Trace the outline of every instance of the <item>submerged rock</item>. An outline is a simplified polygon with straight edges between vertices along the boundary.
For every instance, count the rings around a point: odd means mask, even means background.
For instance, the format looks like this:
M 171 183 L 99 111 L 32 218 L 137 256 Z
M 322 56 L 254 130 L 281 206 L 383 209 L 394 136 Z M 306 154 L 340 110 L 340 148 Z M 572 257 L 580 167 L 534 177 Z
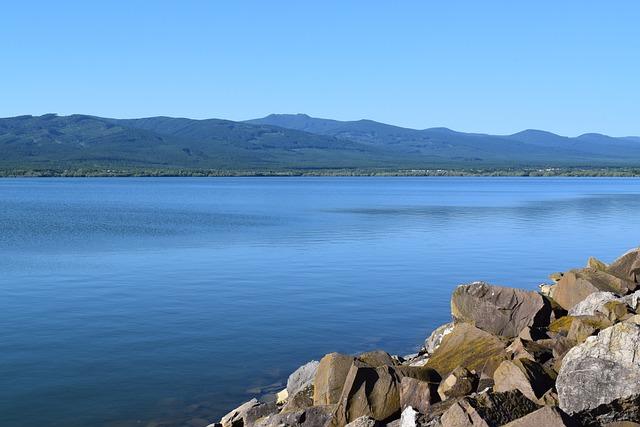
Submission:
M 585 342 L 569 350 L 563 360 L 556 384 L 561 409 L 570 414 L 593 409 L 603 404 L 607 404 L 618 399 L 629 397 L 640 393 L 640 358 L 638 351 L 640 344 L 640 326 L 633 323 L 623 322 L 603 330 L 598 335 L 587 338 Z

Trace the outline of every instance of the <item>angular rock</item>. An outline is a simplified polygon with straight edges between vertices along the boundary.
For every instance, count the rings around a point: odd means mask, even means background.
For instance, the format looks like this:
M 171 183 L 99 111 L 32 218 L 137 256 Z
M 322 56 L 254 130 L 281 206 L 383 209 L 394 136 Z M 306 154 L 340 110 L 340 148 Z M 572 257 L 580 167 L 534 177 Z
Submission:
M 441 426 L 454 427 L 480 426 L 485 427 L 501 426 L 524 416 L 538 409 L 538 405 L 528 399 L 518 391 L 503 392 L 505 393 L 491 392 L 487 392 L 478 394 L 472 397 L 466 397 L 454 404 L 441 416 Z
M 505 392 L 513 390 L 518 390 L 529 399 L 539 404 L 544 404 L 543 396 L 554 386 L 555 376 L 544 369 L 542 365 L 528 359 L 516 359 L 512 361 L 504 361 L 496 370 L 494 374 L 494 380 L 495 384 L 493 388 L 497 392 Z
M 424 423 L 424 417 L 421 413 L 410 406 L 408 406 L 402 411 L 400 421 L 400 427 L 420 427 L 427 424 Z
M 633 323 L 622 322 L 599 332 L 597 336 L 588 337 L 585 342 L 571 349 L 564 357 L 556 383 L 559 398 L 560 408 L 569 414 L 590 410 L 600 405 L 610 403 L 617 399 L 623 399 L 640 393 L 640 358 L 637 354 L 640 343 L 640 326 Z
M 457 367 L 441 382 L 437 389 L 437 392 L 439 396 L 443 401 L 454 397 L 462 397 L 468 395 L 477 390 L 479 379 L 477 375 L 473 374 L 468 370 L 462 367 Z M 427 411 L 414 406 L 421 412 L 426 413 Z
M 568 311 L 568 315 L 573 316 L 595 315 L 597 313 L 602 313 L 603 307 L 607 302 L 617 300 L 618 296 L 611 292 L 594 292 L 578 303 Z
M 313 401 L 315 406 L 334 404 L 338 402 L 348 373 L 355 359 L 354 357 L 338 353 L 331 353 L 324 356 L 319 363 L 314 380 L 314 390 Z
M 459 322 L 469 322 L 478 328 L 493 334 L 510 338 L 515 337 L 527 326 L 543 326 L 549 324 L 551 309 L 549 302 L 539 293 L 491 285 L 483 282 L 476 282 L 471 284 L 458 286 L 453 293 L 451 301 L 451 308 L 454 319 Z
M 432 355 L 425 366 L 435 369 L 442 377 L 446 377 L 458 366 L 478 372 L 487 372 L 490 376 L 500 363 L 507 358 L 505 340 L 477 328 L 470 324 L 462 323 L 456 325 L 453 331 L 444 337 L 441 344 Z
M 635 289 L 636 284 L 627 280 L 622 279 L 605 272 L 591 268 L 572 270 L 564 274 L 558 283 L 553 295 L 554 300 L 565 309 L 569 310 L 593 293 L 602 291 L 609 292 L 619 295 L 624 295 Z
M 287 389 L 283 389 L 285 390 L 282 390 L 276 394 L 276 404 L 282 405 L 285 404 L 288 399 L 288 393 Z
M 314 401 L 313 397 L 314 393 L 314 385 L 308 385 L 302 389 L 297 391 L 294 395 L 288 397 L 286 404 L 282 408 L 282 412 L 293 412 L 305 409 L 309 407 L 314 406 Z
M 549 337 L 546 333 L 545 328 L 535 327 L 527 327 L 522 330 L 518 336 L 518 338 L 529 341 L 537 341 L 537 340 L 549 338 Z
M 442 325 L 435 329 L 425 341 L 423 351 L 430 355 L 434 353 L 439 346 L 445 336 L 453 331 L 454 326 L 455 326 L 453 322 Z
M 426 413 L 429 411 L 431 404 L 437 402 L 437 390 L 438 386 L 437 383 L 424 381 L 409 377 L 403 377 L 400 382 L 400 408 L 404 409 L 408 407 L 412 407 L 422 413 Z
M 381 425 L 381 423 L 370 417 L 366 416 L 362 416 L 351 422 L 346 425 L 345 427 L 377 427 Z
M 608 265 L 594 257 L 590 257 L 588 260 L 587 265 L 588 268 L 591 268 L 602 271 L 607 271 L 608 267 Z
M 244 426 L 253 426 L 257 420 L 269 415 L 277 413 L 277 407 L 275 402 L 267 403 L 260 402 L 260 404 L 254 406 L 248 409 L 242 419 Z
M 558 408 L 548 407 L 544 407 L 507 424 L 503 427 L 564 427 L 573 426 L 574 424 L 570 418 L 560 410 Z
M 640 282 L 640 248 L 636 248 L 629 251 L 613 262 L 607 269 L 608 273 L 626 280 L 636 283 Z
M 290 396 L 292 396 L 302 389 L 306 388 L 310 385 L 313 385 L 317 370 L 319 365 L 318 361 L 313 360 L 301 366 L 288 377 L 286 390 Z
M 390 366 L 394 366 L 396 363 L 392 357 L 388 353 L 381 350 L 374 351 L 363 353 L 357 356 L 357 359 L 373 367 L 383 366 L 385 365 Z
M 566 338 L 578 344 L 583 343 L 585 339 L 601 329 L 611 326 L 610 322 L 605 323 L 606 319 L 602 320 L 595 316 L 578 316 L 574 318 Z
M 327 426 L 332 418 L 335 405 L 328 405 L 324 406 L 316 406 L 295 412 L 283 413 L 269 415 L 258 420 L 254 423 L 252 427 L 322 427 Z
M 219 423 L 224 427 L 241 427 L 245 426 L 245 419 L 249 411 L 254 408 L 264 405 L 255 398 L 249 401 L 244 403 L 224 416 Z
M 640 307 L 640 291 L 636 291 L 633 293 L 625 296 L 621 298 L 622 301 L 630 307 L 633 311 L 637 311 Z
M 609 403 L 600 405 L 595 408 L 577 413 L 573 416 L 581 426 L 606 426 L 629 427 L 640 422 L 640 395 L 634 395 L 625 398 L 617 399 Z
M 613 300 L 615 301 L 610 301 L 604 304 L 602 313 L 613 323 L 620 321 L 627 316 L 630 312 L 627 304 L 620 300 Z
M 402 377 L 409 377 L 425 382 L 432 382 L 436 388 L 440 378 L 434 370 L 425 367 L 385 366 L 371 367 L 357 360 L 352 365 L 346 379 L 332 422 L 334 426 L 342 426 L 362 416 L 369 416 L 379 421 L 383 421 L 400 411 L 400 385 Z
M 538 362 L 542 364 L 553 358 L 553 352 L 552 348 L 545 344 L 547 339 L 544 341 L 539 342 L 529 341 L 517 338 L 506 348 L 507 352 L 511 354 L 513 359 L 518 359 L 523 358 Z

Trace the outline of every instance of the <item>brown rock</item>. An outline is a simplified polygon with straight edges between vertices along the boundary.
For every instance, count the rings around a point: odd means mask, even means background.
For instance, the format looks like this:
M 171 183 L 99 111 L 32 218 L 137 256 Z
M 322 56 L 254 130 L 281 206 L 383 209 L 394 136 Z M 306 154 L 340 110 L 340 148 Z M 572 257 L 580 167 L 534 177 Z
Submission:
M 541 365 L 534 361 L 527 359 L 516 359 L 512 361 L 504 361 L 496 370 L 494 374 L 494 391 L 499 392 L 504 392 L 514 390 L 519 390 L 524 396 L 537 403 L 542 404 L 544 403 L 542 399 L 546 392 L 550 390 L 554 385 L 555 375 L 548 372 Z
M 554 300 L 567 311 L 591 294 L 600 291 L 611 292 L 620 295 L 624 295 L 635 288 L 636 284 L 627 280 L 622 279 L 606 272 L 590 268 L 572 270 L 564 274 L 558 283 L 553 295 Z
M 618 300 L 614 300 L 608 302 L 604 304 L 602 312 L 611 322 L 615 323 L 622 320 L 629 312 L 628 306 L 623 302 Z
M 430 410 L 431 404 L 437 402 L 437 384 L 408 377 L 403 377 L 400 382 L 400 408 L 404 409 L 410 406 L 416 410 L 424 414 Z
M 490 285 L 483 282 L 476 282 L 471 284 L 458 286 L 453 293 L 451 301 L 451 308 L 454 319 L 459 322 L 468 322 L 480 329 L 496 335 L 512 338 L 517 336 L 527 326 L 541 326 L 548 325 L 550 319 L 551 309 L 549 302 L 539 293 L 504 287 Z
M 383 365 L 392 366 L 396 364 L 391 355 L 381 350 L 374 351 L 363 353 L 357 356 L 356 358 L 372 367 L 385 366 Z
M 481 373 L 482 372 L 492 375 L 494 370 L 502 361 L 507 359 L 505 340 L 477 328 L 470 324 L 460 323 L 455 326 L 453 331 L 446 335 L 425 366 L 435 369 L 442 377 L 446 377 L 458 366 Z
M 463 397 L 477 390 L 479 378 L 463 367 L 457 367 L 439 384 L 437 391 L 439 396 L 443 401 L 455 397 Z M 427 411 L 419 411 L 425 413 Z
M 451 406 L 441 417 L 441 425 L 449 427 L 474 427 L 478 426 L 485 427 L 501 426 L 524 416 L 538 409 L 538 405 L 528 399 L 518 391 L 503 392 L 505 393 L 493 392 L 489 392 L 481 393 L 473 397 L 465 397 Z
M 347 375 L 355 359 L 354 357 L 337 353 L 330 353 L 321 359 L 315 376 L 313 401 L 315 406 L 324 405 L 336 404 L 339 400 Z
M 286 404 L 282 407 L 282 412 L 293 412 L 305 409 L 309 407 L 314 406 L 314 401 L 313 397 L 314 393 L 314 385 L 307 385 L 306 387 L 298 391 L 294 394 L 288 397 Z
M 588 268 L 593 268 L 593 269 L 606 272 L 608 268 L 607 264 L 601 261 L 594 257 L 590 257 L 588 260 L 587 265 Z
M 620 278 L 626 280 L 636 283 L 640 282 L 640 248 L 636 248 L 626 253 L 611 264 L 607 269 L 608 273 Z
M 512 359 L 518 359 L 523 358 L 538 362 L 542 364 L 553 358 L 553 353 L 552 348 L 547 345 L 542 345 L 548 341 L 537 342 L 524 340 L 517 337 L 507 348 L 506 351 L 512 354 Z
M 612 325 L 613 323 L 607 318 L 602 315 L 595 315 L 591 316 L 575 316 L 568 333 L 567 338 L 577 344 L 579 344 L 585 341 L 587 337 L 592 335 L 595 333 Z
M 507 424 L 503 427 L 563 427 L 572 426 L 573 424 L 569 417 L 557 408 L 549 407 L 544 407 Z

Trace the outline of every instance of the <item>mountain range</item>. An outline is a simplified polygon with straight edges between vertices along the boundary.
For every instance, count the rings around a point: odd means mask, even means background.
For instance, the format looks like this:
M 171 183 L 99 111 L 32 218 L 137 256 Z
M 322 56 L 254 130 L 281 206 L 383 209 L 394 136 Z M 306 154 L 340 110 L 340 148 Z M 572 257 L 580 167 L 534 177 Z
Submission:
M 59 116 L 53 113 L 40 116 L 22 116 L 0 119 L 0 169 L 139 168 L 181 169 L 260 170 L 359 168 L 398 169 L 524 167 L 621 167 L 640 166 L 640 137 L 612 137 L 600 134 L 590 133 L 575 137 L 566 137 L 539 130 L 527 130 L 511 135 L 496 135 L 457 132 L 446 128 L 410 129 L 368 120 L 344 121 L 314 118 L 304 114 L 273 114 L 263 118 L 240 122 L 217 119 L 196 120 L 183 118 L 155 117 L 136 119 L 115 119 L 84 115 Z

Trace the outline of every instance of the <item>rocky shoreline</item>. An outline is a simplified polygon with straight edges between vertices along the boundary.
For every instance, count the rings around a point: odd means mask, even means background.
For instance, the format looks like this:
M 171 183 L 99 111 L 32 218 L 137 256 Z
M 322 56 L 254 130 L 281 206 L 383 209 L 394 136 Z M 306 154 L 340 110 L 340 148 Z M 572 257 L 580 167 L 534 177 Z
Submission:
M 452 322 L 439 327 L 428 337 L 419 353 L 405 356 L 395 356 L 379 350 L 354 356 L 336 353 L 327 354 L 319 361 L 308 362 L 290 375 L 285 388 L 274 399 L 250 400 L 207 427 L 343 427 L 437 427 L 498 426 L 521 427 L 594 426 L 623 427 L 640 425 L 640 249 L 633 249 L 609 265 L 594 258 L 589 259 L 587 267 L 550 275 L 554 283 L 541 285 L 539 293 L 476 282 L 456 287 L 451 299 Z

